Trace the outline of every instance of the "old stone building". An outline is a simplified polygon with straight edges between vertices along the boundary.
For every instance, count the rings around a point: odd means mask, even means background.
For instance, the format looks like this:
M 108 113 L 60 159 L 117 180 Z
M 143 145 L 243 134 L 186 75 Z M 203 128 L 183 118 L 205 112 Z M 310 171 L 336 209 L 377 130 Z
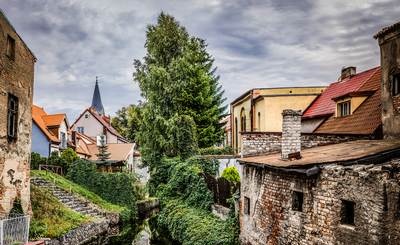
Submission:
M 31 209 L 30 205 L 29 166 L 31 143 L 31 125 L 32 127 L 31 111 L 33 92 L 34 70 L 34 66 L 36 58 L 15 30 L 1 10 L 0 11 L 0 175 L 0 215 L 4 216 L 8 214 L 12 208 L 15 201 L 19 200 L 25 213 L 29 213 Z
M 276 153 L 247 157 L 239 159 L 243 167 L 240 203 L 240 239 L 242 244 L 395 244 L 399 244 L 400 236 L 400 120 L 397 105 L 399 83 L 397 78 L 400 53 L 400 22 L 382 30 L 376 36 L 381 47 L 381 68 L 372 74 L 371 78 L 380 73 L 382 86 L 382 96 L 377 96 L 378 86 L 369 86 L 365 93 L 356 92 L 335 95 L 332 104 L 346 98 L 356 98 L 354 102 L 359 102 L 360 96 L 364 101 L 352 112 L 352 100 L 346 106 L 339 106 L 334 110 L 346 110 L 345 116 L 337 115 L 338 111 L 326 121 L 325 130 L 342 131 L 341 137 L 349 137 L 347 142 L 314 147 L 307 149 L 302 148 L 304 136 L 300 134 L 301 118 L 298 111 L 290 110 L 283 112 L 282 136 L 277 140 L 281 145 L 279 149 L 282 153 Z M 356 140 L 354 132 L 379 130 L 380 123 L 383 128 L 383 139 L 370 139 Z M 370 123 L 368 116 L 379 111 L 382 103 L 382 121 Z

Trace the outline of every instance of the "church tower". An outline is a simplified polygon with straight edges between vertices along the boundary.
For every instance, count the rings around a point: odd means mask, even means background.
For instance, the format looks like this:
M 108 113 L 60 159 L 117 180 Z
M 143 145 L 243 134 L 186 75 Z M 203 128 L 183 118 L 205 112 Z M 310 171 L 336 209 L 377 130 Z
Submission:
M 93 95 L 91 108 L 95 110 L 99 115 L 104 116 L 105 114 L 104 109 L 101 98 L 100 93 L 99 87 L 98 84 L 98 78 L 96 75 L 96 80 L 95 87 Z

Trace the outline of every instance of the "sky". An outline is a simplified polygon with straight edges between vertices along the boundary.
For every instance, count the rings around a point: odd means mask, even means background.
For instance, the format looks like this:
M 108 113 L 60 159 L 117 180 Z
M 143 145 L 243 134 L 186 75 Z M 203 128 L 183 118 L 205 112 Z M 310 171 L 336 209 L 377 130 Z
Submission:
M 206 40 L 209 52 L 215 59 L 215 63 L 228 103 L 248 90 L 257 87 L 271 87 L 327 85 L 339 77 L 341 68 L 345 66 L 356 66 L 359 72 L 379 65 L 380 60 L 379 47 L 373 35 L 383 27 L 400 21 L 400 5 L 398 0 L 343 0 L 303 0 L 172 0 L 168 1 L 148 0 L 0 0 L 0 7 L 36 56 L 34 103 L 44 108 L 49 113 L 66 113 L 71 123 L 86 108 L 90 106 L 96 77 L 98 75 L 101 94 L 106 113 L 112 115 L 121 107 L 131 104 L 136 104 L 141 100 L 139 87 L 132 77 L 134 59 L 142 59 L 145 55 L 145 41 L 146 27 L 150 24 L 155 24 L 157 17 L 161 11 L 171 14 L 186 28 L 190 34 Z

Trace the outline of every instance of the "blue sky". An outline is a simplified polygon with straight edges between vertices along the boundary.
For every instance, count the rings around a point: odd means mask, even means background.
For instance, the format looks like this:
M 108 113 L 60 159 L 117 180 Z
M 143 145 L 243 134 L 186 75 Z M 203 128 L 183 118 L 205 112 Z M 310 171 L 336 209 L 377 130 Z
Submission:
M 238 0 L 176 0 L 166 1 L 148 0 L 144 1 L 122 0 L 1 0 L 0 5 L 17 30 L 38 58 L 36 65 L 34 102 L 51 113 L 67 112 L 71 122 L 82 110 L 90 105 L 95 81 L 95 76 L 99 76 L 102 98 L 106 113 L 113 115 L 120 107 L 137 102 L 141 99 L 138 85 L 132 80 L 133 64 L 134 59 L 141 59 L 145 54 L 144 46 L 146 26 L 154 23 L 161 10 L 174 16 L 191 34 L 207 40 L 209 52 L 214 56 L 218 74 L 228 102 L 252 87 L 260 87 L 326 85 L 338 78 L 340 69 L 344 66 L 355 66 L 360 71 L 379 65 L 379 46 L 372 36 L 384 26 L 400 21 L 400 5 L 397 0 L 368 1 L 364 0 L 343 1 L 283 0 L 278 1 Z

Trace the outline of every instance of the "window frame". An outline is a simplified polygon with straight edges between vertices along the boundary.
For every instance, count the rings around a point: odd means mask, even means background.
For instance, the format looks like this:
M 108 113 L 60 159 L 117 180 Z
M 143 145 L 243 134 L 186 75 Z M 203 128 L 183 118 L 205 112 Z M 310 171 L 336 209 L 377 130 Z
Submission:
M 304 192 L 298 191 L 293 191 L 292 194 L 292 210 L 295 211 L 299 212 L 303 212 L 304 202 Z
M 17 140 L 18 136 L 18 123 L 19 101 L 18 97 L 10 93 L 8 93 L 7 106 L 7 135 L 8 141 L 9 143 L 14 142 Z M 12 106 L 13 104 L 13 108 L 11 108 Z
M 343 117 L 351 115 L 351 100 L 345 100 L 347 101 L 338 102 L 337 105 L 337 117 Z M 343 113 L 346 112 L 346 114 Z M 347 105 L 346 107 L 344 106 Z M 345 109 L 347 110 L 344 110 Z
M 16 48 L 16 42 L 14 38 L 8 34 L 7 37 L 7 42 L 6 55 L 9 59 L 14 60 L 15 60 L 15 55 L 16 51 L 15 46 Z
M 62 149 L 66 149 L 67 147 L 67 134 L 64 132 L 60 132 L 60 146 Z
M 77 127 L 77 132 L 83 134 L 84 134 L 84 127 Z
M 390 91 L 392 96 L 396 96 L 400 95 L 400 73 L 396 73 L 391 76 L 391 91 Z
M 250 215 L 250 198 L 246 196 L 244 196 L 243 209 L 244 214 L 246 215 Z
M 340 223 L 343 225 L 348 225 L 355 226 L 355 218 L 356 204 L 354 201 L 346 200 L 342 200 L 340 213 Z

